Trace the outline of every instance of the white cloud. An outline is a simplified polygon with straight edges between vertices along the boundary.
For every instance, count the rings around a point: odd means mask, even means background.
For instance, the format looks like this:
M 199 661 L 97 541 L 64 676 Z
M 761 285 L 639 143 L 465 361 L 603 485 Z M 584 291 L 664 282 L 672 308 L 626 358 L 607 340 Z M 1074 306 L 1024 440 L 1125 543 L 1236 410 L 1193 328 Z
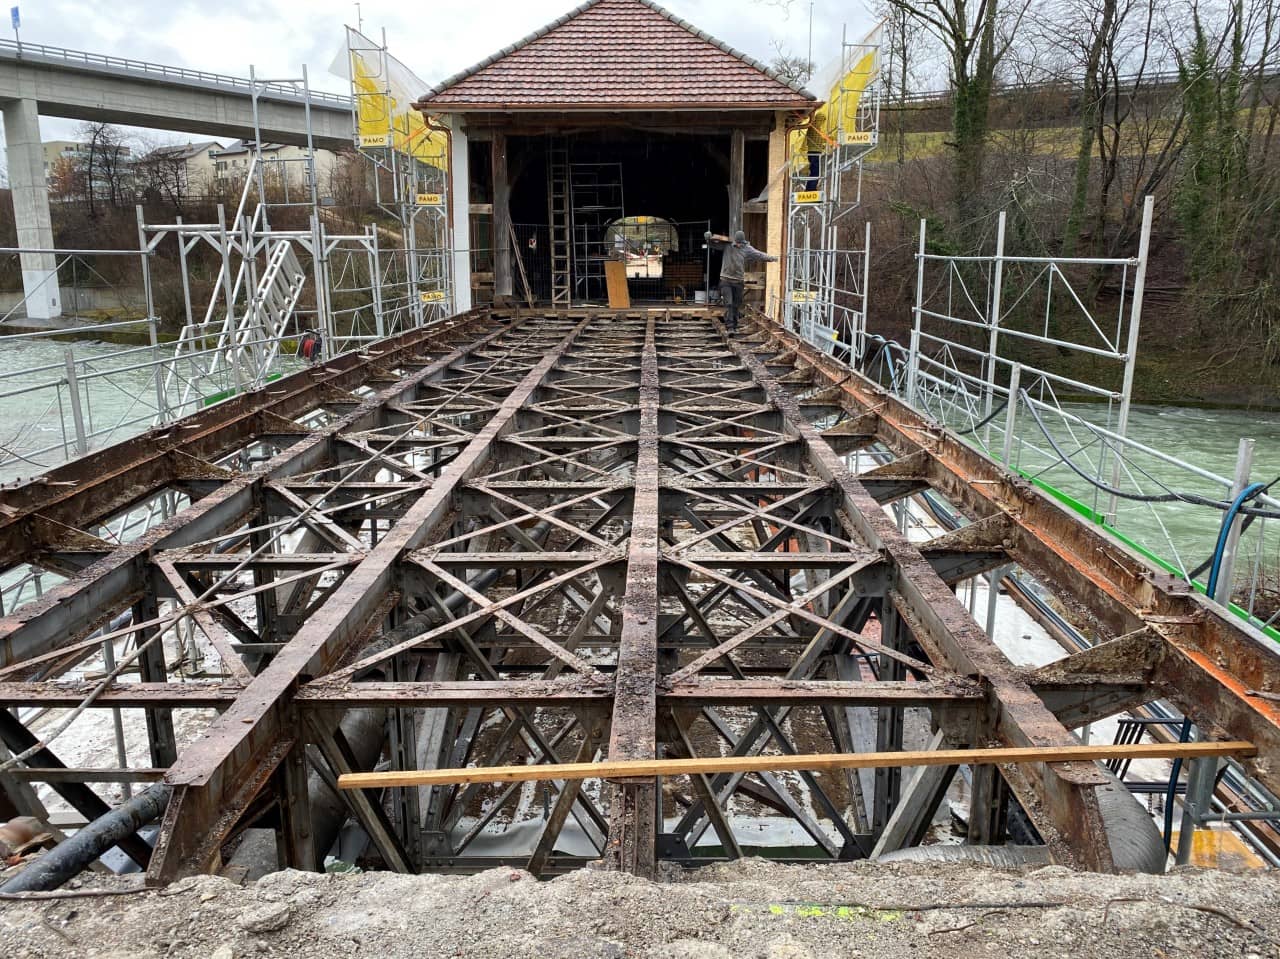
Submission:
M 314 88 L 343 92 L 343 81 L 328 74 L 328 66 L 343 43 L 343 25 L 356 23 L 356 5 L 348 0 L 281 0 L 212 4 L 187 0 L 136 0 L 107 5 L 76 0 L 49 0 L 23 8 L 22 40 L 204 70 L 246 76 L 252 63 L 259 76 L 297 77 L 305 62 Z M 428 83 L 434 83 L 498 51 L 574 8 L 574 0 L 429 0 L 412 4 L 365 1 L 360 6 L 365 33 L 376 38 L 385 27 L 389 50 Z M 667 0 L 665 8 L 762 62 L 772 59 L 775 39 L 795 55 L 803 55 L 808 43 L 809 0 L 792 0 L 789 12 L 770 0 Z M 814 0 L 813 53 L 820 66 L 838 53 L 842 27 L 847 21 L 850 37 L 860 36 L 873 22 L 867 10 L 840 0 Z M 50 118 L 41 121 L 45 137 L 69 136 L 78 123 Z

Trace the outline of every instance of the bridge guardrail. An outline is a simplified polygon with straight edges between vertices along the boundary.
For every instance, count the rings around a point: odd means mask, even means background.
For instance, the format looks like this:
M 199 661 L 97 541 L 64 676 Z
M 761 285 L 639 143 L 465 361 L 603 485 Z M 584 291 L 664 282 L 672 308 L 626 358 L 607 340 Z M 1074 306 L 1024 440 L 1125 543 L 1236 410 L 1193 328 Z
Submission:
M 134 74 L 187 81 L 227 88 L 251 95 L 255 84 L 246 78 L 154 63 L 133 59 L 26 42 L 19 43 L 9 40 L 0 40 L 0 59 L 29 59 L 33 62 L 52 62 L 91 67 L 103 67 Z M 290 83 L 258 82 L 259 96 L 303 102 L 303 92 Z M 309 95 L 313 105 L 334 107 L 348 110 L 353 107 L 350 96 L 311 90 Z
M 1083 83 L 1077 79 L 1066 80 L 1052 79 L 1042 81 L 1019 83 L 997 83 L 992 92 L 994 97 L 1005 97 L 1016 94 L 1030 94 L 1052 92 L 1082 97 L 1084 93 Z M 891 110 L 906 108 L 924 108 L 945 104 L 955 92 L 951 89 L 935 89 L 884 96 L 881 110 Z M 1162 71 L 1138 76 L 1120 76 L 1108 92 L 1108 96 L 1117 91 L 1128 94 L 1136 93 L 1139 87 L 1148 88 L 1166 88 L 1183 81 L 1178 71 Z M 1272 69 L 1263 74 L 1264 81 L 1280 78 L 1280 69 Z

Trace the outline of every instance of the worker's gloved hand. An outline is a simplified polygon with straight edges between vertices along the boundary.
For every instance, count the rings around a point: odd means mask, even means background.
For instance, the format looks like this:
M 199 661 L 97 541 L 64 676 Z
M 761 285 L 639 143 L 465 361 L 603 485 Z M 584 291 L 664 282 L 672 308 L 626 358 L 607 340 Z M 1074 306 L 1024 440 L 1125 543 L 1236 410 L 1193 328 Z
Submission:
M 712 236 L 712 232 L 709 230 L 704 233 L 704 240 L 710 240 Z

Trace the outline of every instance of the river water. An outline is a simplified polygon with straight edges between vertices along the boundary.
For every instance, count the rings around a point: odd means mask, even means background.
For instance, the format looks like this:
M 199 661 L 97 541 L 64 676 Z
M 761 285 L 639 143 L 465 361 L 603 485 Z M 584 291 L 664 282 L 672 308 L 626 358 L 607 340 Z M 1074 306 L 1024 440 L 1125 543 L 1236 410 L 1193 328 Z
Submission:
M 1167 406 L 1136 406 L 1131 410 L 1128 438 L 1229 480 L 1234 475 L 1240 438 L 1255 440 L 1252 481 L 1270 482 L 1280 476 L 1280 413 Z M 1192 570 L 1213 553 L 1223 513 L 1212 508 L 1181 503 L 1148 504 L 1121 500 L 1117 501 L 1115 525 L 1119 531 L 1176 566 Z M 1150 494 L 1190 492 L 1220 500 L 1228 499 L 1227 489 L 1150 455 L 1134 454 L 1127 459 L 1128 471 L 1121 471 L 1120 489 Z M 1016 433 L 1022 446 L 1014 460 L 1024 469 L 1101 513 L 1109 511 L 1112 498 L 1060 464 L 1045 472 L 1038 472 L 1050 459 L 1030 448 L 1033 443 L 1046 452 L 1049 448 L 1034 421 L 1023 413 Z M 1045 422 L 1062 447 L 1081 467 L 1097 463 L 1098 449 L 1092 434 L 1077 427 L 1073 434 L 1046 415 Z M 1254 525 L 1245 544 L 1244 554 L 1262 545 L 1273 563 L 1280 555 L 1280 522 Z M 1067 405 L 1068 412 L 1107 428 L 1106 407 L 1087 404 Z M 1109 465 L 1102 470 L 1102 479 L 1109 484 L 1114 476 Z M 1279 483 L 1271 494 L 1280 499 Z
M 76 364 L 83 423 L 92 447 L 105 446 L 145 430 L 154 421 L 157 405 L 156 372 L 146 366 L 153 358 L 151 348 L 84 340 L 57 342 L 39 338 L 7 338 L 0 348 L 0 482 L 31 476 L 58 465 L 75 454 L 75 424 L 67 378 L 66 356 L 69 350 Z M 290 373 L 299 365 L 292 356 L 282 357 L 279 370 Z M 161 355 L 172 355 L 170 346 L 161 348 Z

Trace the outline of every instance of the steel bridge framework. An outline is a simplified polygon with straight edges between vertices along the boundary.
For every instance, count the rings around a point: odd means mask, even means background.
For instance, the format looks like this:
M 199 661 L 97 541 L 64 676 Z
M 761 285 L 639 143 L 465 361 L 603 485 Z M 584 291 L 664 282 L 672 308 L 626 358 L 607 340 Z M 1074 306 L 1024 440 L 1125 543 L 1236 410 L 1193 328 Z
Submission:
M 33 564 L 67 579 L 0 620 L 0 741 L 24 760 L 0 772 L 0 796 L 21 813 L 32 781 L 45 782 L 90 820 L 108 808 L 88 784 L 164 780 L 171 793 L 154 848 L 135 835 L 119 843 L 156 884 L 221 868 L 230 842 L 255 823 L 276 829 L 285 865 L 317 869 L 327 850 L 314 783 L 383 763 L 394 769 L 688 756 L 899 750 L 921 734 L 932 746 L 1069 746 L 1076 726 L 1158 699 L 1169 699 L 1209 737 L 1251 740 L 1260 752 L 1248 767 L 1272 791 L 1280 789 L 1275 688 L 1280 660 L 1265 639 L 1072 517 L 1032 487 L 825 354 L 758 316 L 748 335 L 727 338 L 713 310 L 474 312 L 382 341 L 0 491 L 0 552 L 5 570 Z M 955 768 L 912 778 L 891 767 L 865 777 L 765 774 L 550 783 L 533 848 L 500 858 L 471 850 L 481 831 L 510 817 L 522 787 L 469 785 L 341 794 L 386 866 L 403 871 L 472 870 L 513 862 L 541 875 L 596 859 L 647 876 L 660 860 L 699 862 L 698 839 L 713 831 L 721 857 L 745 852 L 734 818 L 748 808 L 789 819 L 820 856 L 844 860 L 918 842 Z M 1002 842 L 1012 799 L 1059 862 L 1105 872 L 1116 868 L 1095 793 L 1109 782 L 1092 762 L 973 767 L 970 842 Z M 1096 645 L 1038 670 L 1015 667 L 956 597 L 956 583 L 1013 563 L 1047 585 Z M 55 736 L 27 728 L 16 708 L 144 710 L 151 767 L 100 769 L 63 764 Z M 911 542 L 884 507 L 928 488 L 965 514 L 969 524 L 928 542 Z M 102 538 L 104 523 L 165 497 L 174 515 L 125 543 Z M 196 636 L 217 666 L 191 678 L 172 648 Z M 571 855 L 556 848 L 570 821 L 595 851 Z M 377 729 L 372 752 L 356 744 L 361 730 Z

